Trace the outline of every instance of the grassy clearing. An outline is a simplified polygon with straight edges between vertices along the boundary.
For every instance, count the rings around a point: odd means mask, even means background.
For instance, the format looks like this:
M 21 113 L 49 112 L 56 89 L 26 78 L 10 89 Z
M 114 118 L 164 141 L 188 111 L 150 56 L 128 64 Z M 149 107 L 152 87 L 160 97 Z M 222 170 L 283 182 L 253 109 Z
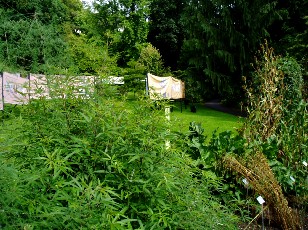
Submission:
M 190 122 L 194 121 L 201 124 L 204 131 L 204 135 L 210 138 L 216 129 L 218 133 L 226 131 L 231 131 L 235 134 L 237 133 L 237 129 L 242 125 L 244 118 L 207 108 L 202 104 L 195 104 L 197 108 L 197 112 L 193 114 L 190 110 L 189 106 L 185 109 L 184 103 L 182 103 L 182 113 L 181 110 L 180 102 L 172 103 L 173 111 L 170 115 L 171 123 L 171 131 L 185 133 L 189 131 Z M 132 109 L 136 106 L 138 95 L 135 96 L 133 93 L 127 93 L 126 98 L 127 108 Z M 118 101 L 121 102 L 122 98 Z
M 189 130 L 189 126 L 190 122 L 194 121 L 201 124 L 204 129 L 204 135 L 210 137 L 217 128 L 217 133 L 229 130 L 235 133 L 237 133 L 236 129 L 240 127 L 244 119 L 233 115 L 221 112 L 207 108 L 202 104 L 196 104 L 197 109 L 197 113 L 192 113 L 189 107 L 185 108 L 183 104 L 182 109 L 182 114 L 180 108 L 180 103 L 175 103 L 174 106 L 173 112 L 171 113 L 172 131 L 186 132 Z
M 190 112 L 189 105 L 185 110 L 184 104 L 182 104 L 182 113 L 181 111 L 180 102 L 172 103 L 173 111 L 170 115 L 172 125 L 171 126 L 171 131 L 185 133 L 189 130 L 189 126 L 190 122 L 194 121 L 201 124 L 204 129 L 204 136 L 211 137 L 213 133 L 216 129 L 218 133 L 229 130 L 235 133 L 237 133 L 236 129 L 241 126 L 244 118 L 242 118 L 229 114 L 221 112 L 211 109 L 207 108 L 202 104 L 196 104 L 197 112 L 195 113 Z M 14 113 L 18 118 L 19 111 L 18 106 L 6 105 L 6 109 L 5 113 L 9 114 Z M 137 98 L 132 95 L 127 98 L 127 108 L 133 109 L 137 102 Z M 119 103 L 123 102 L 123 100 L 119 98 Z M 5 119 L 7 122 L 12 119 Z

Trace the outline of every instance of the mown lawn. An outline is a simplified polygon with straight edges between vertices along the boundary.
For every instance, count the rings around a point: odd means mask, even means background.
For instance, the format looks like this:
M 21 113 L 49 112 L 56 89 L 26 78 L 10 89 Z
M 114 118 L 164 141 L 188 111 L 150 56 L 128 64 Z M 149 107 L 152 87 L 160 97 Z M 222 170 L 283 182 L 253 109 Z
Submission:
M 189 126 L 190 122 L 194 121 L 201 124 L 201 125 L 204 130 L 204 135 L 210 138 L 215 130 L 219 133 L 225 131 L 231 131 L 235 134 L 237 133 L 237 129 L 240 128 L 244 120 L 244 118 L 207 108 L 202 103 L 196 104 L 197 110 L 196 114 L 191 112 L 189 106 L 185 109 L 184 103 L 182 103 L 182 113 L 180 104 L 181 105 L 178 101 L 170 104 L 173 108 L 173 112 L 170 113 L 171 125 L 171 131 L 182 132 L 180 133 L 185 133 L 189 131 Z M 128 107 L 132 106 L 136 102 L 136 98 L 131 92 L 127 98 Z
M 172 123 L 171 128 L 172 131 L 186 132 L 189 130 L 189 126 L 190 122 L 194 121 L 201 124 L 204 130 L 204 135 L 210 137 L 217 128 L 217 133 L 229 130 L 235 133 L 237 133 L 236 129 L 240 127 L 242 123 L 244 118 L 241 118 L 233 115 L 207 108 L 202 104 L 196 104 L 197 109 L 196 113 L 191 113 L 189 106 L 185 109 L 184 105 L 182 105 L 182 113 L 180 107 L 180 103 L 174 103 L 173 106 L 173 112 L 169 115 Z
M 202 104 L 196 104 L 197 110 L 196 114 L 191 112 L 189 106 L 185 109 L 184 103 L 182 106 L 182 113 L 181 110 L 180 102 L 170 104 L 173 108 L 173 112 L 170 113 L 171 125 L 171 131 L 186 133 L 189 129 L 189 124 L 193 121 L 201 124 L 201 125 L 204 130 L 204 136 L 211 137 L 213 133 L 216 129 L 218 133 L 229 130 L 235 133 L 237 133 L 236 129 L 240 127 L 244 119 L 233 115 L 207 108 Z M 14 113 L 18 118 L 19 110 L 19 106 L 6 105 L 6 110 L 4 114 L 10 115 L 8 114 Z M 132 97 L 126 101 L 127 105 L 127 108 L 133 108 L 137 102 L 136 98 Z M 3 121 L 14 123 L 14 120 L 8 119 L 7 118 Z M 120 99 L 119 102 L 123 100 Z

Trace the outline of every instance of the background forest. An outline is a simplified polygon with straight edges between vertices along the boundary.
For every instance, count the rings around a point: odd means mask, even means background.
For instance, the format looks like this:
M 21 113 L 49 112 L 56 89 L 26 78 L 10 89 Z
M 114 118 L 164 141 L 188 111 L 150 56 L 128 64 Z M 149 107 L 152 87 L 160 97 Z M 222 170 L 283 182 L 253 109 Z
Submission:
M 307 14 L 307 1 L 302 0 L 292 1 L 267 1 L 259 0 L 252 3 L 245 1 L 191 1 L 131 0 L 95 1 L 91 4 L 77 0 L 40 0 L 0 1 L 0 70 L 14 70 L 38 73 L 54 73 L 69 72 L 77 74 L 127 76 L 130 80 L 141 78 L 148 72 L 159 75 L 172 74 L 186 81 L 187 86 L 194 85 L 196 89 L 188 91 L 188 96 L 193 100 L 219 98 L 230 103 L 238 103 L 243 100 L 242 76 L 249 76 L 252 69 L 251 64 L 265 38 L 277 54 L 295 58 L 302 66 L 305 79 L 307 76 Z
M 0 0 L 0 72 L 41 73 L 53 79 L 49 84 L 51 94 L 49 98 L 38 90 L 35 98 L 26 105 L 6 105 L 1 115 L 0 146 L 0 229 L 235 229 L 243 229 L 251 224 L 282 229 L 305 229 L 307 221 L 308 187 L 307 163 L 308 159 L 307 67 L 308 35 L 308 2 L 303 0 L 268 1 L 220 0 L 96 0 L 91 4 L 77 0 Z M 176 130 L 175 121 L 166 119 L 164 101 L 154 103 L 144 95 L 144 79 L 147 72 L 160 76 L 174 76 L 185 81 L 187 99 L 194 103 L 218 98 L 227 105 L 245 107 L 246 114 L 236 132 L 215 132 L 210 136 L 205 136 L 203 126 L 192 121 L 186 132 Z M 68 87 L 75 75 L 96 75 L 98 80 L 94 88 L 84 88 L 86 93 L 76 96 L 74 87 Z M 106 76 L 124 76 L 125 84 L 120 91 L 101 82 Z M 262 207 L 256 200 L 259 195 L 266 200 Z M 56 79 L 53 74 L 62 74 Z M 127 98 L 134 93 L 134 99 Z

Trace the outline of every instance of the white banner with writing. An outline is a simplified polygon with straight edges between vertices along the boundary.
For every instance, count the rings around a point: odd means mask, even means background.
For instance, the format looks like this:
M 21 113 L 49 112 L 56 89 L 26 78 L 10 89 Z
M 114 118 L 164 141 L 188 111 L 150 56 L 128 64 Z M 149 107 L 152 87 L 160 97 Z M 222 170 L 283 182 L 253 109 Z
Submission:
M 3 72 L 3 91 L 4 103 L 15 104 L 27 104 L 29 100 L 28 90 L 29 88 L 29 79 L 25 78 L 22 78 L 19 73 L 14 74 L 5 72 Z
M 30 98 L 33 99 L 45 98 L 49 98 L 49 91 L 47 79 L 45 75 L 39 74 L 31 74 L 29 75 L 30 87 L 29 91 L 30 95 Z
M 0 110 L 3 110 L 4 109 L 3 102 L 3 87 L 2 89 L 3 83 L 3 76 L 1 72 L 0 74 Z
M 88 98 L 94 93 L 95 85 L 95 76 L 70 76 L 58 75 L 48 76 L 40 74 L 29 74 L 28 78 L 21 77 L 19 73 L 13 73 L 3 72 L 0 76 L 1 76 L 0 83 L 0 110 L 4 110 L 3 109 L 5 103 L 12 104 L 26 104 L 32 99 L 47 98 L 45 99 L 56 98 L 62 98 L 75 97 Z

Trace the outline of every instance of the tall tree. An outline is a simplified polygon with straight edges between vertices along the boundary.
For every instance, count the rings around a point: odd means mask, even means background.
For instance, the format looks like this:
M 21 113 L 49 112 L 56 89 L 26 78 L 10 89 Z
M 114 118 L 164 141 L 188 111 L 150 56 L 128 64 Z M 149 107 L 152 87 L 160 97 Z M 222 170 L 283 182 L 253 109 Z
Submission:
M 65 5 L 62 0 L 30 0 L 32 1 L 24 0 L 0 0 L 0 8 L 9 12 L 12 17 L 10 20 L 14 20 L 16 21 L 21 19 L 25 20 L 26 19 L 32 19 L 35 17 L 39 19 L 42 23 L 47 24 L 54 23 L 59 24 L 67 19 L 67 15 L 65 9 Z
M 66 13 L 68 8 L 61 0 L 42 0 L 44 1 L 35 0 L 31 1 L 21 0 L 14 1 L 10 0 L 6 1 L 0 0 L 0 60 L 6 66 L 10 66 L 16 68 L 22 68 L 26 70 L 35 72 L 44 71 L 52 67 L 68 67 L 70 63 L 66 54 L 67 45 L 64 39 L 63 34 L 62 26 L 65 21 L 69 20 Z
M 279 54 L 292 56 L 296 58 L 298 62 L 302 64 L 306 72 L 305 75 L 308 76 L 308 42 L 308 2 L 304 0 L 287 0 L 283 1 L 278 1 L 277 7 L 279 10 L 284 12 L 284 17 L 282 21 L 277 22 L 272 25 L 269 31 L 271 35 L 271 40 L 277 54 Z
M 96 26 L 103 40 L 107 41 L 107 44 L 111 52 L 119 55 L 119 65 L 125 66 L 129 60 L 138 58 L 140 51 L 141 45 L 146 42 L 148 31 L 148 23 L 147 21 L 149 8 L 149 4 L 148 0 L 111 0 L 107 1 L 103 0 L 99 0 L 94 5 L 96 12 L 93 16 L 96 23 Z
M 185 5 L 186 1 L 182 0 L 171 0 L 167 1 L 163 0 L 153 0 L 150 5 L 150 25 L 148 37 L 148 41 L 154 45 L 160 52 L 166 66 L 170 66 L 172 70 L 176 70 L 178 66 L 178 62 L 183 41 L 183 26 L 180 19 L 183 9 Z
M 264 38 L 268 36 L 267 28 L 273 21 L 279 17 L 279 12 L 275 11 L 276 2 L 265 0 L 252 1 L 236 0 L 191 0 L 185 9 L 182 20 L 185 28 L 185 39 L 182 56 L 184 62 L 188 63 L 189 66 L 202 71 L 205 79 L 209 79 L 212 83 L 215 91 L 217 91 L 221 94 L 228 94 L 229 100 L 232 95 L 237 98 L 237 91 L 240 87 L 240 80 L 242 75 L 249 69 L 249 65 L 257 48 Z

